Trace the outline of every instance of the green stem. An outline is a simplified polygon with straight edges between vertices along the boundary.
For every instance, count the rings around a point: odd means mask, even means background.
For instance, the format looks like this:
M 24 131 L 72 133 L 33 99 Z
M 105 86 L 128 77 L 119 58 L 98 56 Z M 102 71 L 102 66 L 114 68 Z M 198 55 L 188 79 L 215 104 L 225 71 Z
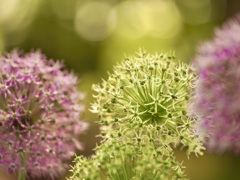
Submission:
M 20 167 L 18 171 L 18 180 L 26 180 L 26 172 L 25 168 L 26 162 L 26 156 L 25 152 L 21 152 L 20 155 Z
M 24 170 L 20 168 L 18 172 L 18 180 L 26 180 L 26 174 L 25 170 Z

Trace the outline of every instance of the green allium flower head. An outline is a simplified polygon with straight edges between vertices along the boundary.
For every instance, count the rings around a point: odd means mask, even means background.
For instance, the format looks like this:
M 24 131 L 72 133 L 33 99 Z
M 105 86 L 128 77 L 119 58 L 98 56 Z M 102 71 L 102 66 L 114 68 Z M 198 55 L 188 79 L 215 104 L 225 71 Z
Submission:
M 73 180 L 106 180 L 104 179 L 119 180 L 141 179 L 148 180 L 171 179 L 186 179 L 183 170 L 182 164 L 177 162 L 172 154 L 168 156 L 162 154 L 161 149 L 158 149 L 158 153 L 156 153 L 155 148 L 152 143 L 145 146 L 137 146 L 129 140 L 125 139 L 124 143 L 119 144 L 118 140 L 108 140 L 106 141 L 96 148 L 96 154 L 90 159 L 85 158 L 80 156 L 75 159 L 76 164 L 71 171 L 74 172 L 70 179 Z
M 192 127 L 194 122 L 186 116 L 186 105 L 192 90 L 192 81 L 195 76 L 191 72 L 189 66 L 176 60 L 172 54 L 161 54 L 151 55 L 147 54 L 143 51 L 139 51 L 136 56 L 128 57 L 121 63 L 114 67 L 114 72 L 110 74 L 108 80 L 103 80 L 101 85 L 93 85 L 93 89 L 98 93 L 93 97 L 97 98 L 92 106 L 92 111 L 99 115 L 103 138 L 117 138 L 123 134 L 141 141 L 142 137 L 146 135 L 150 137 L 153 143 L 159 146 L 166 145 L 176 145 L 180 143 L 184 146 L 188 147 L 188 153 L 194 152 L 200 155 L 202 149 L 201 140 L 195 137 Z
M 94 97 L 96 99 L 92 106 L 92 111 L 98 114 L 100 119 L 102 143 L 95 148 L 95 154 L 90 158 L 76 157 L 75 161 L 75 165 L 71 170 L 73 174 L 70 180 L 100 180 L 104 179 L 119 180 L 141 179 L 148 180 L 175 179 L 186 179 L 183 170 L 183 165 L 175 160 L 173 148 L 180 144 L 188 149 L 188 154 L 193 152 L 197 155 L 202 153 L 203 148 L 201 139 L 195 136 L 192 126 L 195 122 L 187 117 L 186 110 L 186 105 L 192 89 L 192 81 L 194 77 L 187 65 L 175 60 L 174 56 L 170 54 L 150 55 L 140 51 L 136 56 L 128 57 L 121 63 L 114 67 L 114 71 L 107 80 L 103 80 L 101 85 L 94 85 L 93 88 L 97 93 Z

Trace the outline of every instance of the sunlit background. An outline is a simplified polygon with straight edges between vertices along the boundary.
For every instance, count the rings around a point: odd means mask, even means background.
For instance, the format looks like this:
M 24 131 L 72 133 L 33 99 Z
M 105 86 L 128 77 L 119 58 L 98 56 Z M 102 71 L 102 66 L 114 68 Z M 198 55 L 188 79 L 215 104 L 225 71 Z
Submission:
M 174 51 L 176 55 L 179 59 L 188 63 L 192 60 L 197 44 L 211 37 L 216 26 L 220 25 L 227 19 L 235 15 L 240 9 L 240 1 L 236 0 L 97 0 L 0 0 L 0 54 L 18 47 L 26 52 L 32 49 L 41 49 L 44 54 L 49 58 L 64 60 L 68 69 L 76 72 L 79 76 L 81 81 L 79 89 L 87 93 L 86 105 L 86 109 L 89 109 L 92 98 L 91 84 L 100 82 L 101 78 L 107 77 L 107 71 L 111 71 L 113 65 L 120 60 L 126 55 L 132 54 L 140 48 L 145 48 L 149 53 Z M 189 178 L 195 180 L 240 180 L 240 156 L 229 153 L 223 154 L 206 153 L 203 157 L 192 157 L 188 160 L 183 152 L 176 152 L 179 160 L 183 160 L 186 167 L 186 172 Z M 95 136 L 98 132 L 98 125 L 96 124 L 97 116 L 87 111 L 85 115 L 85 119 L 90 122 L 90 128 L 86 135 L 82 138 L 85 144 L 85 150 L 77 154 L 89 155 L 93 153 L 92 150 L 99 141 Z M 13 179 L 15 178 L 3 174 L 0 179 Z

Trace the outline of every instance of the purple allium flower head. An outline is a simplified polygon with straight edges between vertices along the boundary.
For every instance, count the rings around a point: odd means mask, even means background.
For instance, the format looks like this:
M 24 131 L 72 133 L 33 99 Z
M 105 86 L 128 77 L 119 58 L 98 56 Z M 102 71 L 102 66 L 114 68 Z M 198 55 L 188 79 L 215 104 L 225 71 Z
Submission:
M 78 80 L 76 76 L 63 69 L 64 67 L 62 63 L 51 60 L 47 60 L 45 56 L 38 51 L 30 53 L 25 55 L 18 51 L 14 51 L 4 56 L 0 57 L 0 166 L 7 168 L 10 173 L 16 173 L 20 169 L 26 171 L 29 176 L 47 176 L 51 178 L 55 177 L 61 174 L 66 170 L 67 166 L 66 162 L 73 156 L 76 149 L 81 149 L 82 145 L 78 140 L 79 135 L 85 131 L 87 127 L 87 123 L 79 120 L 79 119 L 85 107 L 78 103 L 84 98 L 84 94 L 78 92 L 77 87 Z
M 196 81 L 196 88 L 189 107 L 191 114 L 197 118 L 197 123 L 196 127 L 199 134 L 205 136 L 207 145 L 209 149 L 216 150 L 221 152 L 227 150 L 234 151 L 240 154 L 240 74 L 240 16 L 226 23 L 222 28 L 215 31 L 215 35 L 211 41 L 204 43 L 199 47 L 197 55 L 193 63 L 196 71 L 198 75 L 198 79 Z

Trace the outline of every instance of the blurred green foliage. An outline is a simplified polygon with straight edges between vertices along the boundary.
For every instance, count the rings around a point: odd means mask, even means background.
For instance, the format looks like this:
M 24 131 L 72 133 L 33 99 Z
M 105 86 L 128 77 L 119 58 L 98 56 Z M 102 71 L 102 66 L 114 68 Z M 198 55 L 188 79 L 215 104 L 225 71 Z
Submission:
M 27 51 L 40 48 L 48 58 L 59 59 L 63 59 L 68 69 L 75 71 L 79 76 L 81 80 L 80 89 L 87 93 L 86 106 L 87 110 L 92 102 L 92 95 L 91 84 L 100 82 L 100 77 L 105 78 L 107 75 L 106 71 L 111 71 L 113 65 L 124 57 L 124 54 L 130 54 L 136 51 L 140 47 L 144 47 L 149 53 L 174 51 L 181 61 L 190 62 L 194 55 L 197 44 L 210 38 L 215 27 L 219 25 L 228 18 L 240 11 L 240 1 L 234 0 L 6 0 L 0 0 L 0 53 L 2 54 L 14 48 L 18 48 Z M 190 179 L 198 180 L 227 179 L 240 179 L 240 174 L 236 167 L 240 165 L 240 157 L 230 154 L 219 155 L 211 153 L 197 159 L 193 158 L 188 161 L 184 161 L 187 167 L 186 171 Z M 85 142 L 85 152 L 79 152 L 85 155 L 90 155 L 95 145 L 99 140 L 95 136 L 98 132 L 98 126 L 95 122 L 98 118 L 87 111 L 85 117 L 91 124 L 90 130 L 83 138 Z M 181 160 L 181 152 L 176 152 L 178 153 Z

